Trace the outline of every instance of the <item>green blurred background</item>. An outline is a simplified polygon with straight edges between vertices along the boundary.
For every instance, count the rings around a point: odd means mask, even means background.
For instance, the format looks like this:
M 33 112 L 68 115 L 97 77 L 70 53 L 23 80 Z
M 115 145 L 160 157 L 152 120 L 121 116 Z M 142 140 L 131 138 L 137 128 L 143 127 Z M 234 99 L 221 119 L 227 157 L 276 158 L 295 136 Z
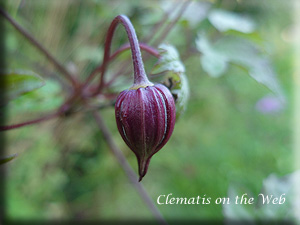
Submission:
M 291 123 L 293 92 L 293 2 L 277 0 L 250 1 L 243 0 L 229 1 L 194 1 L 185 12 L 164 41 L 176 47 L 185 66 L 190 88 L 190 97 L 185 114 L 177 121 L 173 135 L 165 147 L 152 158 L 148 173 L 142 182 L 151 197 L 156 202 L 157 196 L 172 193 L 174 197 L 188 197 L 204 196 L 214 198 L 228 196 L 229 186 L 241 187 L 256 195 L 261 191 L 264 179 L 273 173 L 280 176 L 293 172 L 292 131 Z M 79 113 L 68 117 L 6 132 L 7 154 L 19 153 L 18 157 L 7 165 L 6 187 L 5 192 L 7 217 L 11 220 L 136 220 L 153 220 L 153 216 L 129 181 L 104 141 L 90 114 Z M 119 0 L 107 1 L 90 0 L 86 1 L 7 1 L 7 11 L 65 65 L 83 80 L 102 60 L 103 47 L 106 31 L 112 19 L 119 14 L 125 14 L 131 19 L 140 40 L 153 36 L 152 29 L 174 5 L 183 1 L 123 1 Z M 286 104 L 277 112 L 264 113 L 257 109 L 256 105 L 259 100 L 271 94 L 271 90 L 260 84 L 250 77 L 247 70 L 231 63 L 222 76 L 214 77 L 205 71 L 200 62 L 201 53 L 197 49 L 196 43 L 197 35 L 204 30 L 211 43 L 221 37 L 231 35 L 250 41 L 269 59 L 285 96 Z M 11 102 L 7 110 L 7 124 L 37 117 L 43 113 L 57 107 L 66 96 L 57 81 L 51 78 L 51 73 L 57 73 L 48 61 L 6 22 L 7 68 L 19 68 L 32 70 L 45 77 L 46 83 L 44 87 Z M 159 209 L 167 221 L 184 220 L 224 220 L 223 205 L 210 204 L 208 205 L 158 205 Z M 210 10 L 217 8 L 246 15 L 257 25 L 252 33 L 235 32 L 219 32 L 206 17 Z M 137 170 L 136 158 L 123 142 L 116 128 L 113 107 L 101 111 L 118 145 L 122 150 L 132 167 Z M 119 27 L 113 41 L 113 50 L 128 41 L 123 28 Z M 108 76 L 119 70 L 124 60 L 129 58 L 131 54 L 125 53 L 109 67 Z M 149 58 L 145 61 L 146 71 L 150 71 L 157 60 L 145 54 Z M 123 86 L 114 87 L 121 91 Z M 173 20 L 171 15 L 167 22 Z

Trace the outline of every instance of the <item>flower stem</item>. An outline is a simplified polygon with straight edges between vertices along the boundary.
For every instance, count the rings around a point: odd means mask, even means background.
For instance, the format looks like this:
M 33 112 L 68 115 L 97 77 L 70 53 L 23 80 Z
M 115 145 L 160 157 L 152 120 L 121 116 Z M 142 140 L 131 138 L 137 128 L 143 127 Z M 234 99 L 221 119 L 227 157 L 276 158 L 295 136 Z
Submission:
M 110 26 L 108 30 L 106 39 L 105 44 L 104 56 L 103 61 L 103 66 L 98 92 L 103 88 L 104 80 L 104 75 L 109 58 L 111 44 L 114 32 L 118 24 L 121 23 L 124 27 L 127 33 L 132 53 L 132 57 L 134 70 L 134 86 L 146 85 L 152 85 L 152 83 L 148 80 L 144 67 L 141 55 L 141 53 L 138 41 L 135 30 L 129 19 L 124 15 L 120 15 L 116 17 L 115 17 Z
M 180 7 L 180 8 L 175 17 L 171 22 L 171 23 L 167 25 L 165 29 L 163 29 L 159 36 L 155 40 L 151 40 L 151 37 L 153 37 L 153 35 L 145 38 L 145 42 L 154 42 L 155 47 L 156 46 L 162 42 L 167 36 L 168 34 L 176 24 L 188 6 L 191 2 L 192 1 L 187 0 L 181 5 L 174 3 L 174 5 L 169 11 L 169 13 L 166 13 L 161 22 L 155 27 L 151 33 L 156 32 L 157 32 L 159 28 L 164 25 L 170 13 L 174 11 L 179 5 Z M 120 71 L 126 71 L 127 67 L 128 69 L 128 64 L 126 63 L 122 65 L 122 70 Z M 119 72 L 114 75 L 112 79 L 107 85 L 109 86 L 110 84 L 120 73 Z M 152 54 L 151 51 L 142 48 L 141 44 L 140 43 L 140 48 Z M 104 86 L 103 77 L 104 77 L 102 74 L 101 79 L 102 87 Z M 98 71 L 99 71 L 104 68 L 102 67 L 105 61 L 104 61 L 102 65 L 99 67 Z M 159 58 L 159 54 L 157 51 L 157 56 L 154 53 L 153 55 Z M 92 72 L 95 73 L 91 76 L 94 77 L 96 73 L 97 67 L 96 70 Z M 106 69 L 105 67 L 104 70 Z

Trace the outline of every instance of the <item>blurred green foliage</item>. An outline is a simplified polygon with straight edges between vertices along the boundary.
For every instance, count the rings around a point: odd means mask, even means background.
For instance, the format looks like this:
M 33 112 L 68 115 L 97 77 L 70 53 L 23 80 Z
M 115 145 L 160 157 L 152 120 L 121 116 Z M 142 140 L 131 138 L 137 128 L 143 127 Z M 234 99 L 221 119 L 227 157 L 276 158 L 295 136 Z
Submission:
M 291 116 L 293 47 L 288 37 L 293 24 L 291 12 L 293 3 L 279 0 L 241 1 L 193 1 L 182 17 L 164 40 L 176 47 L 184 64 L 190 88 L 190 97 L 186 111 L 177 123 L 173 135 L 167 145 L 153 158 L 147 175 L 142 182 L 154 201 L 159 195 L 172 193 L 177 197 L 205 196 L 214 199 L 227 196 L 229 186 L 242 185 L 256 195 L 261 189 L 263 180 L 271 173 L 282 175 L 292 172 Z M 87 114 L 81 114 L 7 132 L 7 154 L 18 153 L 18 157 L 6 165 L 7 174 L 5 194 L 7 217 L 12 220 L 48 220 L 59 219 L 94 220 L 121 220 L 132 219 L 153 220 L 152 215 L 132 186 L 109 150 L 91 116 Z M 173 1 L 102 1 L 98 0 L 78 1 L 29 1 L 13 0 L 7 2 L 7 11 L 27 29 L 69 69 L 75 72 L 83 80 L 101 61 L 105 34 L 111 20 L 118 14 L 125 14 L 132 20 L 140 40 L 149 37 L 155 39 L 158 32 L 153 33 L 152 29 L 173 6 Z M 60 80 L 55 80 L 52 75 L 56 72 L 43 56 L 7 23 L 6 27 L 7 67 L 12 68 L 22 68 L 34 71 L 46 78 L 46 85 L 42 88 L 23 96 L 26 100 L 13 100 L 8 107 L 7 124 L 23 121 L 55 107 L 63 100 L 64 94 L 58 89 Z M 236 59 L 249 65 L 259 58 L 254 55 L 230 53 L 223 44 L 222 54 L 214 54 L 212 58 L 203 60 L 203 56 L 211 56 L 212 52 L 199 51 L 199 35 L 202 31 L 206 34 L 209 42 L 213 43 L 224 38 L 231 41 L 236 39 L 243 40 L 238 47 L 247 47 L 246 42 L 257 47 L 268 60 L 268 68 L 272 69 L 271 75 L 276 87 L 280 84 L 286 99 L 285 109 L 279 113 L 268 115 L 262 114 L 255 109 L 256 102 L 271 91 L 255 81 L 241 65 L 232 63 Z M 168 221 L 181 220 L 223 220 L 222 205 L 210 204 L 206 205 L 158 205 L 159 209 Z M 136 159 L 123 142 L 116 128 L 113 107 L 102 111 L 118 145 L 123 151 L 133 168 L 137 169 Z M 107 79 L 120 70 L 123 62 L 131 57 L 126 53 L 110 64 Z M 115 36 L 112 49 L 116 49 L 127 41 L 125 31 L 119 28 Z M 119 82 L 128 87 L 132 81 L 132 73 L 130 68 Z M 149 74 L 157 59 L 148 57 L 144 63 Z M 234 19 L 247 14 L 242 26 Z M 171 13 L 168 22 L 173 18 Z
M 6 73 L 0 73 L 2 74 L 0 75 L 4 77 L 4 81 L 0 86 L 0 93 L 2 97 L 3 95 L 5 99 L 11 100 L 16 98 L 22 95 L 32 91 L 41 87 L 45 84 L 44 80 L 38 75 L 30 71 L 14 70 L 16 71 L 9 71 Z
M 258 196 L 254 196 L 249 190 L 245 190 L 245 187 L 229 187 L 228 193 L 230 198 L 235 200 L 237 195 L 240 198 L 235 201 L 240 202 L 241 198 L 244 194 L 248 200 L 251 196 L 255 200 L 255 204 L 224 204 L 224 215 L 226 219 L 230 221 L 245 220 L 255 224 L 256 221 L 281 221 L 287 223 L 294 221 L 297 225 L 296 221 L 300 222 L 299 221 L 299 195 L 296 193 L 299 188 L 295 187 L 297 182 L 299 179 L 300 171 L 296 171 L 283 177 L 278 177 L 274 174 L 272 174 L 265 179 L 264 178 L 262 189 Z M 270 204 L 269 202 L 272 202 L 276 204 Z M 245 202 L 244 198 L 242 201 Z

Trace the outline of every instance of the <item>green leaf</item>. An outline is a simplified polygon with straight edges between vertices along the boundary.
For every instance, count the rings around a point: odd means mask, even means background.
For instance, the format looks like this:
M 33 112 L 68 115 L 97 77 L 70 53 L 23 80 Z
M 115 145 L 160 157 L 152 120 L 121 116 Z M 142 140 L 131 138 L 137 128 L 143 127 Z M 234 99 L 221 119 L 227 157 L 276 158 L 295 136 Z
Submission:
M 177 119 L 184 113 L 186 109 L 189 96 L 189 89 L 188 80 L 185 74 L 185 68 L 183 64 L 180 60 L 179 55 L 176 49 L 172 45 L 166 44 L 161 44 L 159 47 L 160 58 L 153 68 L 151 74 L 156 76 L 157 81 L 163 84 L 169 88 L 175 100 L 176 110 L 176 117 Z
M 205 55 L 204 54 L 200 61 L 202 66 L 205 71 L 213 77 L 218 77 L 220 76 L 226 71 L 228 66 L 227 63 L 226 59 L 220 55 L 212 53 L 209 53 Z
M 15 154 L 2 158 L 0 158 L 0 165 L 4 164 L 12 160 L 17 157 L 17 154 Z
M 259 46 L 263 46 L 265 41 L 264 41 L 259 32 L 255 31 L 251 33 L 244 33 L 234 30 L 229 30 L 225 32 L 223 32 L 224 35 L 240 37 L 251 41 L 254 43 L 258 44 Z
M 181 20 L 186 21 L 189 26 L 193 28 L 195 27 L 208 16 L 206 15 L 211 7 L 211 3 L 207 2 L 199 1 L 192 1 L 185 11 L 184 12 L 181 18 Z
M 203 68 L 210 76 L 214 77 L 218 77 L 222 75 L 226 70 L 228 66 L 227 63 L 228 59 L 217 51 L 216 51 L 212 45 L 209 41 L 204 33 L 200 34 L 199 33 L 196 43 L 198 49 L 203 55 L 200 59 L 201 64 Z
M 200 59 L 203 68 L 210 76 L 215 77 L 221 76 L 227 69 L 229 62 L 247 69 L 249 75 L 258 82 L 264 85 L 272 91 L 283 100 L 283 94 L 275 73 L 267 56 L 263 55 L 257 46 L 253 43 L 245 39 L 239 37 L 227 36 L 221 38 L 214 43 L 210 43 L 209 41 L 204 33 L 200 33 L 196 42 L 197 47 L 199 51 L 203 54 Z
M 7 100 L 11 100 L 16 98 L 19 96 L 37 89 L 45 85 L 45 81 L 38 75 L 35 73 L 31 71 L 19 70 L 10 70 L 6 73 L 1 73 L 0 75 L 5 77 L 3 78 L 4 82 L 0 84 L 0 95 L 4 95 L 4 96 Z
M 244 15 L 223 10 L 219 9 L 214 9 L 209 13 L 208 18 L 208 19 L 213 26 L 221 32 L 224 32 L 230 30 L 234 30 L 239 31 L 245 33 L 250 33 L 254 31 L 255 29 L 255 25 L 252 19 Z

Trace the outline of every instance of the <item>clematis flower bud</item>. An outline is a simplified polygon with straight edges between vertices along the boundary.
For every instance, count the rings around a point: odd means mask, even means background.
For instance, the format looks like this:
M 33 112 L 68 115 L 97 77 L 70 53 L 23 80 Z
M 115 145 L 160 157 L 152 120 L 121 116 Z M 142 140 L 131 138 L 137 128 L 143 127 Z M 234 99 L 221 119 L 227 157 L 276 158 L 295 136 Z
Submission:
M 176 110 L 174 100 L 172 95 L 168 88 L 159 83 L 155 85 L 148 80 L 144 67 L 142 59 L 138 40 L 133 26 L 128 17 L 122 15 L 115 17 L 110 26 L 106 37 L 103 63 L 102 68 L 102 74 L 99 87 L 100 91 L 103 86 L 103 82 L 104 72 L 109 58 L 111 42 L 116 26 L 121 23 L 125 28 L 129 41 L 132 54 L 132 58 L 134 71 L 134 82 L 131 88 L 120 93 L 116 101 L 115 108 L 115 116 L 118 129 L 123 139 L 128 146 L 135 154 L 138 161 L 140 182 L 145 175 L 147 171 L 151 157 L 165 145 L 169 139 L 174 129 L 176 114 Z
M 115 115 L 118 129 L 123 139 L 128 146 L 135 154 L 138 160 L 140 180 L 145 176 L 151 157 L 165 145 L 169 139 L 174 129 L 176 113 L 174 100 L 169 90 L 163 84 L 157 84 L 153 86 L 140 87 L 136 89 L 131 88 L 120 93 L 115 104 Z

